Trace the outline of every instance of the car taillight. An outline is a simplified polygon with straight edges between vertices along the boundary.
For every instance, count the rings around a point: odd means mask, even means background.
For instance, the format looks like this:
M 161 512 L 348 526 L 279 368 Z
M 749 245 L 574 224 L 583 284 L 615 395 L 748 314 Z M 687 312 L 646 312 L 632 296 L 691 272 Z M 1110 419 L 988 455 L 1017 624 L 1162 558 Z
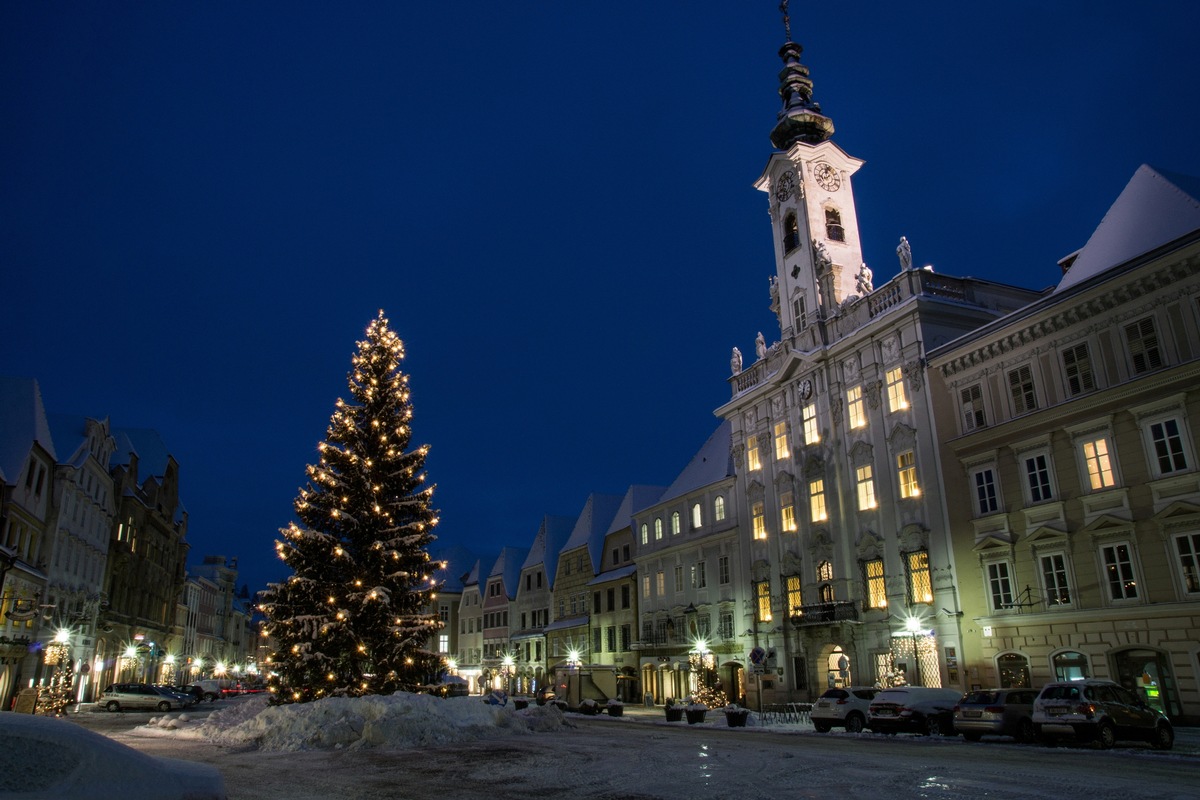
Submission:
M 848 700 L 844 698 L 839 698 L 836 703 L 837 705 L 845 704 L 849 701 Z
M 1094 704 L 1082 703 L 1075 708 L 1075 713 L 1081 714 L 1091 718 L 1094 716 L 1095 708 Z
M 1004 706 L 987 706 L 984 710 L 985 712 L 990 713 L 1000 714 L 1004 712 Z

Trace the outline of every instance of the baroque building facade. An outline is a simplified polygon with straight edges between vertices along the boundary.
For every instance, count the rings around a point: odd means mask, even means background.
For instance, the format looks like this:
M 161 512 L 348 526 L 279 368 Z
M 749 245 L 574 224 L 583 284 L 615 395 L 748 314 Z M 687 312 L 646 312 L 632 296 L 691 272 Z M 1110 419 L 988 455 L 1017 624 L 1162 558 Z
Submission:
M 946 503 L 959 570 L 979 577 L 962 585 L 963 662 L 971 686 L 1039 686 L 1047 681 L 1094 677 L 1116 680 L 1178 721 L 1195 724 L 1200 718 L 1200 466 L 1195 439 L 1200 412 L 1200 181 L 1141 167 L 1083 248 L 1064 260 L 1060 284 L 1044 298 L 930 353 L 930 391 L 944 436 L 940 454 L 947 486 Z
M 782 109 L 770 138 L 776 148 L 755 186 L 767 194 L 776 263 L 769 293 L 782 338 L 769 346 L 760 332 L 749 367 L 736 347 L 731 362 L 731 400 L 715 412 L 730 423 L 736 475 L 741 555 L 752 597 L 743 619 L 767 668 L 759 694 L 762 704 L 811 699 L 827 686 L 904 682 L 931 686 L 960 685 L 957 577 L 941 504 L 935 427 L 924 377 L 926 351 L 1036 298 L 1036 293 L 981 280 L 949 277 L 913 267 L 911 249 L 901 240 L 899 273 L 878 288 L 864 262 L 851 183 L 862 162 L 832 143 L 833 123 L 812 99 L 812 80 L 800 61 L 801 47 L 790 40 L 780 49 Z

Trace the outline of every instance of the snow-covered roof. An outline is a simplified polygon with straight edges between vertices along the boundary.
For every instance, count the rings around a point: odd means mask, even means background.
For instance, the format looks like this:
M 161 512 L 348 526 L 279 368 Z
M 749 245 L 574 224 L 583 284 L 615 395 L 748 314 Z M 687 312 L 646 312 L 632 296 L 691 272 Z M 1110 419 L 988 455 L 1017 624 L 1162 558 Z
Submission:
M 47 419 L 52 436 L 58 443 L 58 449 L 62 451 L 57 455 L 58 463 L 63 464 L 73 464 L 87 440 L 87 418 L 81 415 L 57 414 L 47 414 Z
M 592 585 L 626 578 L 636 573 L 637 569 L 637 564 L 630 564 L 619 568 L 601 573 L 588 582 L 588 585 Z
M 561 549 L 561 553 L 587 546 L 593 572 L 601 563 L 605 536 L 622 502 L 622 496 L 593 493 L 588 498 L 565 545 Z
M 577 627 L 587 625 L 589 621 L 589 616 L 578 616 L 576 617 L 566 618 L 554 621 L 544 627 L 544 632 L 548 633 L 554 631 Z
M 731 452 L 731 422 L 724 420 L 679 474 L 675 480 L 664 492 L 657 502 L 665 502 L 685 495 L 697 489 L 736 475 Z M 648 506 L 634 507 L 634 512 L 642 510 Z
M 35 378 L 0 377 L 0 471 L 6 479 L 17 482 L 34 442 L 39 444 L 57 461 L 54 445 L 43 405 L 40 388 Z
M 509 600 L 515 599 L 522 565 L 530 552 L 525 548 L 507 546 L 502 549 L 489 574 L 489 579 L 498 576 L 502 578 L 505 592 Z
M 557 568 L 558 557 L 563 545 L 571 534 L 575 520 L 570 517 L 554 515 L 546 515 L 543 519 L 527 558 L 522 566 L 522 570 L 542 564 L 545 573 L 549 579 L 552 587 Z
M 1074 258 L 1055 290 L 1059 292 L 1088 280 L 1110 269 L 1171 242 L 1200 228 L 1200 179 L 1159 170 L 1143 164 L 1135 173 L 1083 247 Z
M 631 525 L 634 512 L 652 505 L 657 502 L 666 490 L 667 487 L 640 485 L 632 485 L 626 492 L 606 534 L 611 534 Z
M 112 466 L 124 466 L 130 464 L 130 453 L 136 454 L 138 458 L 138 480 L 143 483 L 147 477 L 164 477 L 171 457 L 169 449 L 159 433 L 153 429 L 135 428 L 113 429 L 112 433 L 117 442 L 117 448 L 111 461 Z

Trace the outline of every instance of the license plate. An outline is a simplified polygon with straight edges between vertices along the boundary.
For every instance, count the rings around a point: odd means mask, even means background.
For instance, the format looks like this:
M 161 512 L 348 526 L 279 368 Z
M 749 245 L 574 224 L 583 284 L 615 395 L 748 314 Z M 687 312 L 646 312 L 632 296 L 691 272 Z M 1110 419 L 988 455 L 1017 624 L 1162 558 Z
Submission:
M 967 710 L 962 712 L 964 718 L 980 718 L 982 713 L 983 712 L 977 711 Z
M 891 708 L 878 708 L 875 712 L 875 716 L 896 716 L 896 710 Z
M 826 701 L 820 701 L 817 705 L 818 708 L 827 708 L 831 705 Z
M 1048 716 L 1060 716 L 1065 713 L 1065 709 L 1061 707 L 1050 707 L 1046 709 Z

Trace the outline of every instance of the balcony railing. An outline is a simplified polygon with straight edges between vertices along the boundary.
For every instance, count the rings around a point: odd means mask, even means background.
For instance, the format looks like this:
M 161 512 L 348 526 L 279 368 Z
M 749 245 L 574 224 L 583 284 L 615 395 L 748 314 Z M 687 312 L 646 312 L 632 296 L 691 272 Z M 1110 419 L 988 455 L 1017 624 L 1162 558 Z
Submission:
M 850 601 L 834 601 L 834 602 L 805 605 L 801 606 L 798 613 L 791 614 L 791 622 L 796 627 L 803 627 L 828 624 L 847 621 L 859 621 L 859 609 L 857 603 Z

